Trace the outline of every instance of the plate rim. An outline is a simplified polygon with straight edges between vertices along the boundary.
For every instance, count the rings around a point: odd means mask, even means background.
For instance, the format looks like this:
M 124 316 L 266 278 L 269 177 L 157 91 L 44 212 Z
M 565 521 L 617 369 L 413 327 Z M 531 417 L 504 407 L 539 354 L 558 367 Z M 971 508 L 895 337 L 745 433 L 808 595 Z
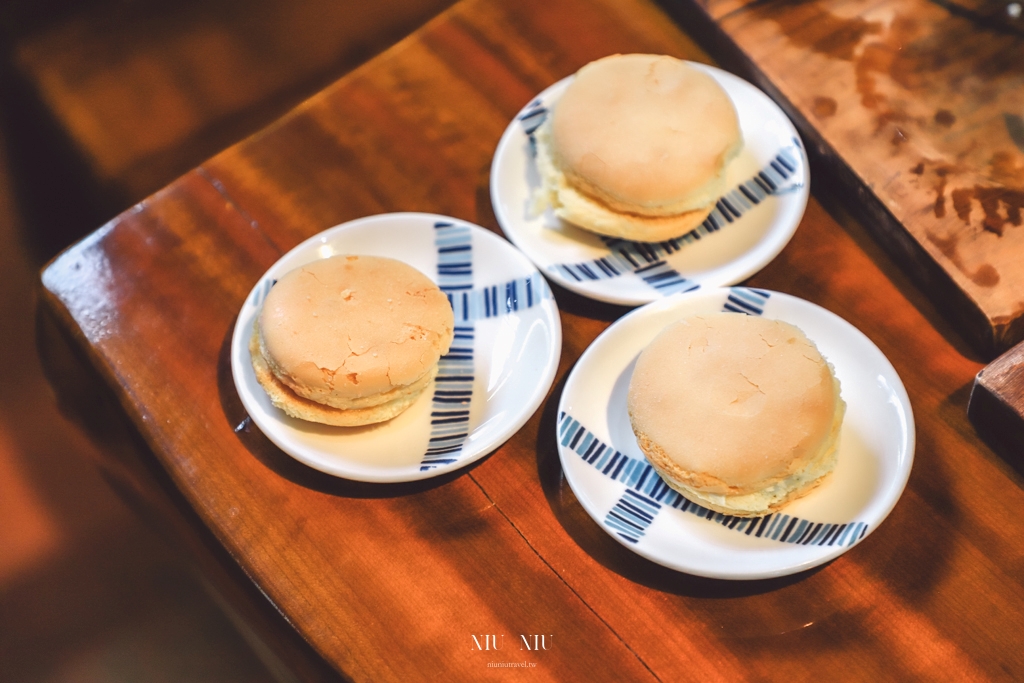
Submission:
M 905 491 L 914 463 L 916 447 L 916 424 L 910 399 L 902 379 L 891 362 L 872 340 L 853 324 L 823 306 L 791 294 L 762 288 L 757 288 L 773 297 L 794 301 L 819 315 L 823 314 L 855 334 L 859 344 L 867 346 L 885 365 L 897 382 L 891 386 L 900 403 L 905 426 L 905 442 L 901 442 L 896 471 L 892 478 L 879 483 L 879 488 L 888 492 L 881 507 L 872 515 L 864 536 L 847 546 L 831 546 L 831 550 L 815 557 L 774 569 L 755 571 L 730 570 L 716 571 L 702 571 L 678 562 L 668 562 L 662 557 L 637 544 L 629 544 L 612 531 L 603 521 L 604 513 L 593 509 L 586 490 L 580 491 L 582 484 L 574 480 L 566 461 L 574 462 L 580 457 L 563 445 L 558 437 L 558 426 L 562 420 L 556 421 L 555 435 L 560 464 L 566 480 L 580 504 L 598 527 L 620 545 L 654 563 L 685 574 L 723 580 L 760 580 L 793 575 L 825 564 L 846 553 L 873 533 L 887 519 Z M 675 294 L 634 309 L 614 322 L 589 344 L 570 372 L 560 396 L 557 412 L 558 416 L 567 415 L 565 404 L 571 390 L 579 380 L 576 373 L 593 361 L 590 355 L 595 355 L 621 331 L 620 323 L 655 314 L 661 310 L 684 306 L 692 299 L 725 296 L 732 290 L 750 288 L 732 286 L 702 289 L 694 292 Z
M 552 92 L 565 88 L 574 77 L 573 73 L 548 86 L 530 99 L 528 103 L 518 110 L 501 135 L 491 162 L 489 177 L 489 194 L 494 213 L 502 233 L 532 262 L 543 275 L 560 286 L 584 297 L 611 304 L 634 307 L 648 304 L 667 297 L 652 290 L 649 296 L 619 296 L 597 292 L 560 274 L 536 262 L 530 249 L 524 247 L 514 229 L 506 227 L 514 222 L 506 214 L 497 181 L 501 164 L 521 133 L 518 120 L 536 102 L 550 96 Z M 796 144 L 803 168 L 804 180 L 797 203 L 792 207 L 794 218 L 790 227 L 780 233 L 776 244 L 766 251 L 765 256 L 726 282 L 716 282 L 700 286 L 710 288 L 734 285 L 750 277 L 774 260 L 791 240 L 803 218 L 810 198 L 810 166 L 805 145 L 794 123 L 785 113 L 765 92 L 749 81 L 719 67 L 701 62 L 682 60 L 686 64 L 704 71 L 718 80 L 723 79 L 748 90 L 778 115 Z M 759 241 L 754 248 L 764 244 Z M 753 248 L 743 254 L 752 253 Z
M 315 233 L 284 253 L 258 277 L 254 285 L 246 294 L 236 316 L 231 335 L 230 362 L 233 385 L 250 422 L 279 449 L 291 458 L 311 468 L 329 475 L 353 481 L 387 484 L 419 481 L 445 475 L 474 463 L 495 451 L 516 434 L 537 411 L 554 382 L 561 354 L 562 337 L 561 314 L 553 295 L 540 302 L 539 307 L 547 307 L 546 313 L 551 319 L 551 347 L 544 364 L 544 371 L 534 389 L 511 420 L 491 438 L 474 446 L 471 456 L 462 457 L 451 463 L 424 470 L 392 472 L 384 468 L 380 475 L 354 472 L 344 467 L 335 467 L 294 452 L 290 445 L 274 427 L 264 427 L 261 416 L 255 418 L 252 403 L 256 400 L 244 385 L 242 374 L 251 362 L 247 345 L 248 333 L 243 328 L 243 315 L 267 278 L 273 271 L 298 253 L 315 248 L 337 234 L 377 222 L 397 221 L 436 222 L 440 221 L 451 222 L 468 227 L 474 236 L 482 235 L 500 250 L 509 250 L 509 257 L 542 278 L 544 274 L 513 245 L 499 235 L 470 221 L 431 212 L 386 212 L 348 220 Z M 437 272 L 423 274 L 436 284 Z

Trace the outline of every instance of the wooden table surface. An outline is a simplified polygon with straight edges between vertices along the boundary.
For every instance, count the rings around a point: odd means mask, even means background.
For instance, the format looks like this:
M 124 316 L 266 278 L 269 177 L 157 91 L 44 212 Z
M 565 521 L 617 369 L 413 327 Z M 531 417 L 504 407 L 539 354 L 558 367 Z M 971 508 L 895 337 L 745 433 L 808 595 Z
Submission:
M 416 484 L 374 485 L 335 479 L 301 465 L 272 445 L 246 418 L 227 367 L 231 330 L 245 296 L 265 270 L 298 241 L 345 220 L 388 211 L 430 211 L 474 222 L 501 234 L 488 199 L 489 164 L 499 137 L 514 114 L 540 90 L 592 60 L 614 52 L 657 52 L 708 62 L 708 58 L 665 14 L 644 0 L 462 0 L 449 11 L 261 132 L 231 148 L 120 216 L 57 258 L 42 273 L 42 310 L 72 342 L 72 350 L 111 390 L 145 445 L 154 478 L 161 477 L 249 584 L 234 597 L 258 601 L 302 639 L 321 664 L 299 665 L 282 642 L 266 643 L 303 678 L 330 678 L 330 668 L 355 681 L 458 680 L 803 680 L 838 677 L 865 680 L 1021 679 L 1024 671 L 1024 558 L 1022 477 L 978 440 L 965 412 L 972 380 L 984 362 L 834 198 L 814 197 L 790 245 L 746 284 L 786 292 L 825 306 L 861 329 L 889 357 L 908 389 L 917 424 L 916 460 L 907 489 L 889 517 L 865 540 L 820 569 L 781 579 L 734 583 L 688 576 L 655 565 L 614 542 L 584 511 L 563 478 L 555 442 L 556 405 L 567 373 L 590 342 L 625 311 L 555 289 L 565 335 L 556 383 L 538 412 L 503 447 L 467 470 Z M 522 634 L 547 634 L 548 650 L 502 655 L 475 649 L 472 635 L 503 634 L 508 645 Z M 486 665 L 498 660 L 533 662 L 534 669 L 495 669 Z

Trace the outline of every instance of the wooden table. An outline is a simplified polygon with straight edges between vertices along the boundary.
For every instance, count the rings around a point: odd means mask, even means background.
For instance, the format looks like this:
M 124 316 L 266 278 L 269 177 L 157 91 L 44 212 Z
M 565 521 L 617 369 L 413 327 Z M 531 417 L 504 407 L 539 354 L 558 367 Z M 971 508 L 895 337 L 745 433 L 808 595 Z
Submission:
M 281 669 L 313 681 L 340 675 L 358 681 L 532 679 L 556 681 L 597 680 L 1019 679 L 1024 676 L 1024 542 L 1021 538 L 1022 477 L 980 442 L 964 414 L 972 380 L 984 363 L 867 233 L 831 196 L 813 198 L 791 244 L 747 284 L 791 293 L 827 307 L 861 329 L 891 360 L 908 389 L 917 421 L 917 455 L 909 485 L 892 514 L 872 535 L 826 567 L 783 579 L 732 583 L 688 576 L 654 565 L 616 543 L 584 512 L 563 478 L 555 444 L 556 405 L 567 373 L 590 341 L 626 311 L 556 290 L 565 337 L 555 386 L 537 414 L 504 447 L 465 471 L 415 484 L 375 485 L 340 480 L 309 469 L 281 452 L 247 421 L 227 367 L 230 332 L 248 289 L 281 254 L 310 235 L 351 218 L 407 209 L 448 214 L 499 231 L 488 197 L 488 164 L 510 118 L 543 87 L 608 53 L 642 51 L 708 59 L 664 14 L 644 0 L 463 1 L 407 39 L 311 99 L 274 125 L 229 149 L 125 213 L 58 257 L 42 274 L 41 341 L 60 396 L 109 447 L 105 468 L 115 485 L 187 545 L 221 595 Z M 547 634 L 549 649 L 500 657 L 476 649 L 472 636 Z M 496 660 L 533 662 L 534 669 L 495 669 L 486 665 Z

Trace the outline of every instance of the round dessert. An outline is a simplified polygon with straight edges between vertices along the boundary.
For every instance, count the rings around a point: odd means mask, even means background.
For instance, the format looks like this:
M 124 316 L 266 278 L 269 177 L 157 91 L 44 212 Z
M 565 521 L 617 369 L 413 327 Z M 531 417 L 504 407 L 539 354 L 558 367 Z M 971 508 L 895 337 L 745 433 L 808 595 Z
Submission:
M 731 99 L 713 77 L 681 60 L 667 56 L 634 54 L 605 57 L 581 68 L 537 133 L 537 162 L 542 181 L 540 203 L 551 206 L 556 215 L 583 228 L 604 235 L 642 241 L 659 241 L 684 234 L 703 222 L 727 187 L 725 169 L 743 146 L 738 117 Z
M 286 273 L 272 288 L 255 323 L 250 349 L 255 376 L 276 406 L 294 418 L 337 426 L 358 426 L 389 420 L 408 408 L 437 375 L 438 359 L 448 351 L 453 340 L 454 318 L 448 299 L 430 279 L 404 262 L 382 257 L 343 255 L 316 261 Z
M 832 367 L 799 328 L 785 322 L 737 313 L 720 313 L 690 317 L 666 327 L 639 356 L 629 387 L 628 409 L 633 430 L 644 454 L 666 483 L 692 501 L 716 511 L 737 516 L 762 516 L 773 512 L 819 485 L 834 469 L 845 406 Z

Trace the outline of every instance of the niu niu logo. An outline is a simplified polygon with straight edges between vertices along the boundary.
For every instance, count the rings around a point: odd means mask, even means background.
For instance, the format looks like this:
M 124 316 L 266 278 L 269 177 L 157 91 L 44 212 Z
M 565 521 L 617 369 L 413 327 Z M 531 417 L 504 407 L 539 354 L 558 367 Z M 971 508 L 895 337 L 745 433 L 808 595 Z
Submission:
M 522 645 L 520 646 L 520 650 L 524 649 L 529 651 L 548 650 L 548 643 L 546 639 L 548 636 L 535 634 L 531 636 L 525 635 L 521 635 Z M 549 638 L 554 639 L 552 634 Z M 532 647 L 531 644 L 531 637 L 532 639 Z
M 501 650 L 504 644 L 504 635 L 482 634 L 472 634 L 473 649 L 480 651 L 484 651 Z M 554 635 L 536 634 L 529 635 L 520 635 L 520 645 L 519 650 L 531 651 L 548 650 Z
M 476 650 L 500 650 L 499 639 L 502 645 L 503 643 L 503 635 L 499 636 L 488 634 L 481 635 L 471 635 Z

